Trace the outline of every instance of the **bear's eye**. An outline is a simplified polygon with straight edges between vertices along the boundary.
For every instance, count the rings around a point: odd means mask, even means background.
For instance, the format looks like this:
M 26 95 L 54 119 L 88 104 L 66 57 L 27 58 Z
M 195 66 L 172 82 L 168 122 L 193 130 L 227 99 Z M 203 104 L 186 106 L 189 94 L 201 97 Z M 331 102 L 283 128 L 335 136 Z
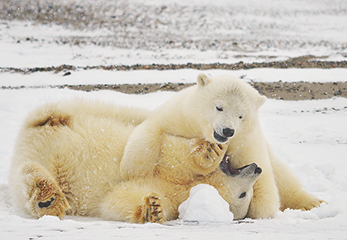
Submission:
M 242 117 L 240 114 L 239 119 L 243 119 L 243 115 Z
M 219 111 L 223 111 L 223 108 L 218 106 L 216 106 L 216 109 Z
M 242 194 L 238 197 L 240 198 L 244 198 L 246 196 L 246 192 L 245 192 L 241 193 Z

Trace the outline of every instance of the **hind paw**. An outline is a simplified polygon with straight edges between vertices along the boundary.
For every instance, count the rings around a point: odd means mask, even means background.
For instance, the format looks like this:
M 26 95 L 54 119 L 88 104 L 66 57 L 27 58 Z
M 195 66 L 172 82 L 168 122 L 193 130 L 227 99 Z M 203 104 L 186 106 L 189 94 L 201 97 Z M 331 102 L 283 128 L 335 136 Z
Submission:
M 302 205 L 298 207 L 298 208 L 303 211 L 308 211 L 313 209 L 314 208 L 321 207 L 319 206 L 323 203 L 327 204 L 328 203 L 323 200 L 321 200 L 317 198 L 312 198 L 311 201 L 307 201 L 306 204 L 300 204 Z
M 48 180 L 41 180 L 43 181 L 37 182 L 33 190 L 31 200 L 30 198 L 31 207 L 32 211 L 35 216 L 39 218 L 46 215 L 57 216 L 61 218 L 65 215 L 65 211 L 70 208 L 70 207 L 64 195 L 64 194 L 58 186 L 52 182 Z
M 165 219 L 164 213 L 161 204 L 161 198 L 154 194 L 150 194 L 146 196 L 145 196 L 143 200 L 144 201 L 140 208 L 136 212 L 134 217 L 136 222 L 143 223 L 147 222 L 156 223 L 162 223 L 166 220 Z

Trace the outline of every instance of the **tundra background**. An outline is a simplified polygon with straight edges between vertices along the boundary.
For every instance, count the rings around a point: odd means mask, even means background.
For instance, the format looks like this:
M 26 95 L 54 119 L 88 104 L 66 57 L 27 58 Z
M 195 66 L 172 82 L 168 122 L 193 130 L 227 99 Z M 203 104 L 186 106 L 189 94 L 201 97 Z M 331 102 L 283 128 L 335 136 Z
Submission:
M 1 0 L 0 5 L 0 214 L 0 239 L 87 239 L 119 237 L 125 239 L 228 239 L 232 238 L 251 239 L 291 239 L 295 238 L 326 239 L 346 239 L 347 219 L 347 178 L 345 173 L 347 149 L 347 102 L 346 93 L 347 71 L 347 2 L 343 0 L 245 0 L 241 1 L 207 0 L 173 0 L 169 1 L 149 0 L 75 0 L 39 1 Z M 90 98 L 113 103 L 154 109 L 173 96 L 175 92 L 165 90 L 177 90 L 194 83 L 199 72 L 215 76 L 224 74 L 235 75 L 254 85 L 260 92 L 270 98 L 260 110 L 259 114 L 265 135 L 281 160 L 287 163 L 301 180 L 305 189 L 330 203 L 308 212 L 288 210 L 279 213 L 272 219 L 247 219 L 230 223 L 170 221 L 163 225 L 152 224 L 137 225 L 90 218 L 68 217 L 61 221 L 53 217 L 47 217 L 37 220 L 23 214 L 14 209 L 9 194 L 7 177 L 16 136 L 27 113 L 42 103 L 76 97 Z M 215 207 L 212 201 L 211 210 Z

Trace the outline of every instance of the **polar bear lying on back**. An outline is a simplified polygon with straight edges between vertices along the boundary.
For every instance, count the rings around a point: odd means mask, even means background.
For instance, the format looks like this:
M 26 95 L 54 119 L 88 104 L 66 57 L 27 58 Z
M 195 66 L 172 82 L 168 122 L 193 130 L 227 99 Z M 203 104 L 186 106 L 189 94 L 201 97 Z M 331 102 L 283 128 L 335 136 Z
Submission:
M 159 108 L 137 127 L 131 135 L 125 148 L 121 166 L 121 171 L 125 179 L 135 179 L 142 176 L 154 176 L 166 143 L 161 140 L 167 136 L 178 136 L 182 138 L 201 138 L 217 146 L 222 145 L 230 159 L 231 166 L 237 168 L 253 162 L 257 164 L 264 170 L 254 186 L 254 193 L 247 216 L 253 218 L 265 218 L 272 217 L 278 209 L 283 210 L 287 208 L 310 210 L 314 207 L 318 207 L 322 201 L 303 190 L 302 186 L 296 177 L 291 172 L 288 167 L 277 159 L 263 135 L 257 116 L 258 109 L 266 101 L 266 97 L 262 96 L 253 88 L 239 79 L 230 76 L 210 77 L 200 73 L 196 85 L 182 91 Z M 208 174 L 220 164 L 221 159 L 205 157 L 196 166 L 203 174 Z
M 160 222 L 177 218 L 179 205 L 188 198 L 190 188 L 200 183 L 206 183 L 215 187 L 223 198 L 228 202 L 235 219 L 243 219 L 247 213 L 253 192 L 252 186 L 260 174 L 261 170 L 255 163 L 238 170 L 231 169 L 227 159 L 222 160 L 226 149 L 223 150 L 221 145 L 210 143 L 202 139 L 189 139 L 177 136 L 166 135 L 161 138 L 161 155 L 154 175 L 128 181 L 122 179 L 120 173 L 120 163 L 127 140 L 137 126 L 149 117 L 149 112 L 139 109 L 121 107 L 81 100 L 75 100 L 43 105 L 29 115 L 18 137 L 10 169 L 9 182 L 12 198 L 18 207 L 35 217 L 41 217 L 45 215 L 52 215 L 62 217 L 66 214 L 86 216 L 95 216 L 107 219 L 140 223 L 147 222 Z M 201 167 L 200 163 L 207 158 L 214 159 L 217 163 L 210 167 Z M 133 166 L 141 171 L 147 163 Z M 140 157 L 144 152 L 138 151 Z M 218 165 L 222 161 L 221 169 Z

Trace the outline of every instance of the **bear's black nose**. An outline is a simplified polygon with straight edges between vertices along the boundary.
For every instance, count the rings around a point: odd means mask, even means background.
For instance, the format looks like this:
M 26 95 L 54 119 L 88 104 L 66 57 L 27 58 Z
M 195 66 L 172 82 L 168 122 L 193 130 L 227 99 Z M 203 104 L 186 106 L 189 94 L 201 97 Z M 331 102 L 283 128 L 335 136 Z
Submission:
M 234 134 L 234 129 L 229 128 L 225 128 L 224 130 L 223 128 L 223 135 L 226 137 L 232 137 Z
M 262 173 L 262 169 L 259 167 L 257 167 L 254 172 L 255 174 L 259 174 Z

